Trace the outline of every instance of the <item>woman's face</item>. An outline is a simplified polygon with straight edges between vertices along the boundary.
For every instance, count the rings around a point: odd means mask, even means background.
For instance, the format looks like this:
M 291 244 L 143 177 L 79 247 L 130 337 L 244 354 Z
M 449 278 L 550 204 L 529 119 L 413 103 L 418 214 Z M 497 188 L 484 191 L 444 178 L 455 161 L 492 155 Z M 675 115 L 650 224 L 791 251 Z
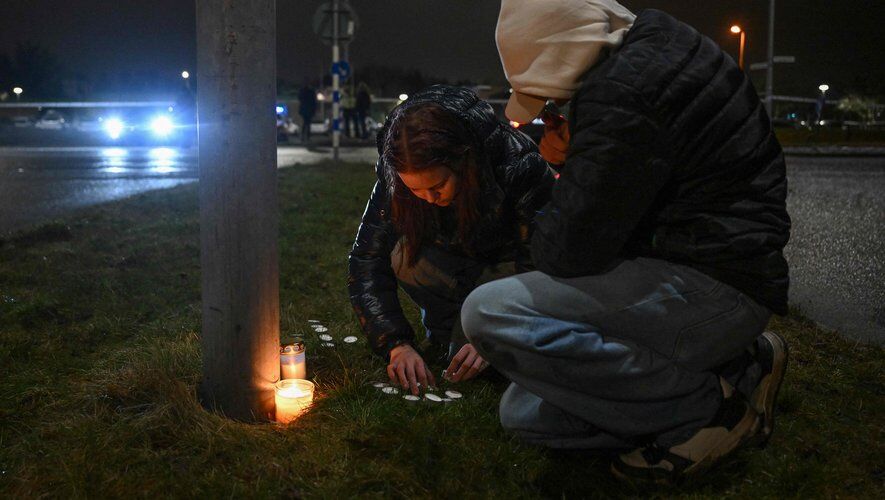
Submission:
M 418 171 L 402 172 L 398 174 L 405 185 L 410 189 L 413 194 L 428 203 L 443 207 L 450 205 L 458 193 L 458 176 L 450 169 L 444 166 L 436 166 Z

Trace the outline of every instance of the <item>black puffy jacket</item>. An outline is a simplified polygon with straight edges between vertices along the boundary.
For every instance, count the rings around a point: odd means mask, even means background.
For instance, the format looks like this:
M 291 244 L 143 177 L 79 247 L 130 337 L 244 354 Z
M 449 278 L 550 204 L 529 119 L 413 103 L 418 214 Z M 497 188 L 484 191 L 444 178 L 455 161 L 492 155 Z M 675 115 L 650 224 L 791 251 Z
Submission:
M 553 173 L 531 140 L 498 119 L 489 105 L 467 89 L 445 86 L 434 86 L 410 97 L 402 106 L 407 107 L 430 102 L 437 104 L 460 118 L 468 127 L 474 140 L 473 149 L 478 152 L 483 208 L 472 239 L 472 253 L 477 260 L 492 262 L 515 258 L 518 271 L 531 270 L 530 243 L 533 219 L 538 209 L 547 202 L 554 182 Z M 364 213 L 349 259 L 348 289 L 353 307 L 374 351 L 387 358 L 391 349 L 400 344 L 414 342 L 415 335 L 402 310 L 397 295 L 398 284 L 391 263 L 391 253 L 400 237 L 390 219 L 388 192 L 379 163 L 375 170 L 379 175 Z M 456 235 L 438 232 L 431 243 L 449 252 L 468 254 L 460 245 Z M 389 120 L 378 134 L 379 154 L 389 125 Z
M 563 172 L 553 191 L 551 202 L 538 216 L 531 251 L 538 268 L 548 274 L 567 277 L 602 273 L 620 257 L 649 256 L 687 265 L 734 287 L 780 315 L 787 312 L 788 268 L 782 250 L 789 239 L 790 221 L 785 205 L 787 186 L 782 150 L 772 131 L 771 123 L 748 77 L 713 41 L 661 11 L 642 11 L 620 47 L 590 70 L 570 103 L 571 142 Z

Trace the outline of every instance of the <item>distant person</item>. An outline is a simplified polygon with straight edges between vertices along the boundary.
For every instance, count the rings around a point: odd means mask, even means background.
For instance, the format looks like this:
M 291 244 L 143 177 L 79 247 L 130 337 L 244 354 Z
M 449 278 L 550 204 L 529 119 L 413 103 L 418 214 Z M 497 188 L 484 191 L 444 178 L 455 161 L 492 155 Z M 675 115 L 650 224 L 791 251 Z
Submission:
M 549 198 L 554 174 L 529 138 L 497 119 L 491 106 L 466 88 L 434 86 L 416 94 L 392 110 L 377 138 L 380 158 L 376 167 L 377 178 L 349 257 L 348 289 L 356 315 L 373 351 L 387 360 L 390 380 L 417 395 L 421 387 L 435 386 L 435 377 L 425 363 L 426 357 L 447 362 L 446 377 L 455 382 L 471 379 L 485 369 L 488 365 L 464 339 L 460 326 L 461 305 L 465 297 L 478 283 L 532 269 L 528 249 L 535 213 Z M 419 353 L 419 343 L 397 297 L 401 287 L 422 310 L 422 321 L 432 352 Z
M 784 156 L 767 115 L 746 73 L 708 37 L 659 10 L 644 10 L 638 17 L 613 0 L 502 0 L 496 36 L 504 71 L 514 91 L 505 111 L 511 120 L 527 124 L 541 112 L 547 100 L 569 102 L 569 137 L 563 157 L 547 159 L 564 165 L 549 202 L 537 214 L 530 252 L 539 271 L 508 277 L 476 288 L 465 301 L 462 312 L 463 330 L 480 355 L 513 382 L 500 402 L 501 424 L 528 441 L 556 448 L 624 450 L 610 465 L 619 478 L 665 481 L 700 472 L 746 442 L 765 442 L 772 434 L 774 403 L 786 369 L 787 347 L 782 337 L 764 330 L 772 313 L 787 314 L 788 266 L 782 251 L 790 236 Z M 546 131 L 564 138 L 565 130 Z
M 317 90 L 309 84 L 305 84 L 301 88 L 298 95 L 299 101 L 299 114 L 302 119 L 301 138 L 302 144 L 309 144 L 311 132 L 310 130 L 312 121 L 316 111 L 317 105 Z
M 356 100 L 353 90 L 352 84 L 349 89 L 346 87 L 342 88 L 342 93 L 341 102 L 344 121 L 344 131 L 345 135 L 352 138 L 360 134 L 357 123 Z
M 359 137 L 364 140 L 368 138 L 368 134 L 366 124 L 370 112 L 372 101 L 371 95 L 368 87 L 365 82 L 361 82 L 358 87 L 356 98 L 356 121 L 359 128 Z

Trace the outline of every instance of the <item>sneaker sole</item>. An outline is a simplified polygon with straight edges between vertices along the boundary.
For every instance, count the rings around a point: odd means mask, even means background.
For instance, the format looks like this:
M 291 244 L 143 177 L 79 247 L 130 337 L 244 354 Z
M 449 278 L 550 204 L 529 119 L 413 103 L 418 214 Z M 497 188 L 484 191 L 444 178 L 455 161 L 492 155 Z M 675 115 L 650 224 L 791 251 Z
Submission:
M 763 448 L 768 444 L 774 429 L 775 421 L 774 417 L 776 400 L 783 382 L 788 362 L 789 355 L 787 343 L 782 337 L 772 332 L 767 331 L 762 334 L 773 348 L 772 372 L 761 381 L 759 387 L 752 397 L 751 404 L 761 418 L 762 424 L 759 432 L 753 441 L 756 446 Z

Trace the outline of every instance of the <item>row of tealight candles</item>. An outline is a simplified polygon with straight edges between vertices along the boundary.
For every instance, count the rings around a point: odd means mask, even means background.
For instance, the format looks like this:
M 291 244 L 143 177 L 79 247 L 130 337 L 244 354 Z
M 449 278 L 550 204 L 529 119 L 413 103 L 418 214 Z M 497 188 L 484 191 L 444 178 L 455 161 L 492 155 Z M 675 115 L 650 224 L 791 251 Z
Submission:
M 291 338 L 282 340 L 280 350 L 280 358 L 281 380 L 275 384 L 276 421 L 280 423 L 289 423 L 296 419 L 304 413 L 312 402 L 314 390 L 314 384 L 306 379 L 306 364 L 304 343 L 297 339 Z

